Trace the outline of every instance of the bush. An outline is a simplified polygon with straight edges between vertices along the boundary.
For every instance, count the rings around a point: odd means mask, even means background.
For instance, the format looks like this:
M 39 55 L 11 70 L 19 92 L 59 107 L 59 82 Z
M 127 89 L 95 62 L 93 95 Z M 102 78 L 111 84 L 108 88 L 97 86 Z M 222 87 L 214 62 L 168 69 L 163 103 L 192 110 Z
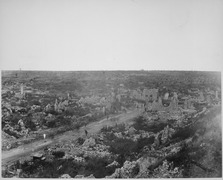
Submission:
M 132 154 L 133 151 L 134 153 L 137 149 L 137 143 L 130 139 L 122 138 L 116 138 L 118 139 L 114 139 L 111 143 L 110 141 L 110 151 L 115 154 L 118 154 L 126 156 L 127 154 L 127 156 Z
M 84 143 L 85 139 L 84 139 L 80 137 L 77 139 L 78 144 L 81 145 Z
M 155 169 L 152 176 L 154 177 L 152 178 L 182 178 L 183 176 L 182 171 L 183 173 L 182 169 L 181 169 L 177 167 L 174 168 L 173 165 L 173 163 L 171 163 L 165 160 L 162 165 Z
M 18 122 L 22 117 L 18 112 L 16 113 L 14 113 L 8 117 L 7 118 L 10 123 L 11 126 L 13 127 L 18 124 Z
M 26 118 L 24 122 L 24 123 L 26 127 L 26 128 L 30 128 L 32 131 L 36 131 L 37 130 L 36 127 L 35 123 L 29 118 Z
M 55 157 L 56 158 L 62 158 L 65 154 L 65 152 L 61 151 L 56 151 L 52 152 L 52 156 L 53 154 Z
M 30 103 L 31 107 L 32 105 L 36 105 L 41 106 L 41 103 L 37 100 L 32 100 Z
M 22 164 L 22 177 L 26 177 L 33 178 L 31 177 L 48 178 L 58 178 L 60 174 L 59 173 L 57 170 L 58 166 L 59 168 L 60 162 L 56 160 L 53 163 L 41 161 L 33 161 L 31 165 L 27 160 L 26 162 Z
M 137 142 L 137 152 L 140 152 L 145 146 L 149 146 L 153 144 L 154 142 L 155 137 L 153 136 L 152 136 L 148 138 L 140 138 Z
M 88 175 L 93 174 L 95 178 L 102 178 L 106 176 L 110 175 L 114 172 L 115 168 L 111 169 L 107 169 L 106 167 L 108 164 L 108 162 L 106 158 L 102 158 L 94 157 L 95 158 L 91 158 L 87 160 L 85 169 L 89 172 L 88 173 L 86 176 L 90 176 Z
M 109 126 L 103 126 L 101 130 L 102 133 L 111 132 L 111 130 L 115 127 Z
M 66 116 L 71 116 L 75 115 L 75 112 L 73 108 L 72 107 L 68 107 L 65 111 L 66 112 L 64 112 Z
M 134 120 L 134 122 L 133 127 L 137 130 L 144 130 L 144 129 L 146 125 L 146 120 L 141 116 L 137 118 Z
M 18 139 L 18 138 L 22 137 L 20 135 L 15 132 L 8 130 L 4 130 L 4 132 L 11 136 L 12 136 Z
M 47 127 L 52 128 L 56 127 L 56 122 L 54 121 L 48 121 L 46 124 Z
M 150 132 L 156 133 L 164 129 L 164 127 L 168 126 L 167 125 L 167 123 L 159 122 L 153 122 L 152 124 L 148 124 L 146 119 L 145 119 L 141 116 L 137 118 L 136 118 L 134 122 L 133 127 L 137 130 L 142 130 Z
M 28 102 L 24 101 L 21 101 L 19 105 L 20 106 L 24 108 L 28 106 Z
M 124 132 L 125 130 L 125 124 L 123 123 L 118 125 L 114 128 L 115 127 L 113 127 L 117 133 L 118 132 Z

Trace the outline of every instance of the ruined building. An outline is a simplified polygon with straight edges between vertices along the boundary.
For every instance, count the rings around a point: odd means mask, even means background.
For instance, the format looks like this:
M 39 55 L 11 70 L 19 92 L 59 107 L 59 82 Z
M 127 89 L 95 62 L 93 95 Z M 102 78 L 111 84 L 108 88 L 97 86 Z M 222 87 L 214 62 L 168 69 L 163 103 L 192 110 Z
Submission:
M 169 99 L 169 93 L 167 93 L 169 92 L 165 93 L 164 98 L 162 99 L 167 100 Z
M 177 93 L 174 93 L 173 98 L 172 96 L 171 101 L 168 107 L 165 107 L 163 106 L 161 97 L 158 97 L 158 101 L 154 100 L 152 103 L 148 102 L 147 101 L 146 107 L 147 105 L 147 110 L 158 111 L 177 111 L 179 109 L 178 106 L 178 102 L 179 102 Z
M 216 91 L 215 94 L 215 99 L 219 99 L 218 95 L 218 91 Z
M 58 111 L 58 103 L 57 99 L 55 100 L 54 109 L 56 111 Z
M 212 103 L 211 95 L 209 94 L 207 94 L 206 99 L 207 103 L 210 104 Z
M 158 95 L 158 89 L 144 89 L 142 94 L 143 98 L 143 99 L 147 100 L 145 99 L 149 99 L 150 101 L 154 101 L 155 100 L 156 102 Z
M 20 89 L 21 96 L 22 95 L 24 95 L 24 88 L 23 84 L 21 84 Z
M 204 101 L 205 99 L 203 93 L 204 92 L 199 92 L 199 99 L 200 101 Z
M 163 111 L 164 109 L 164 105 L 163 107 L 161 96 L 160 98 L 159 96 L 158 101 L 153 101 L 152 106 L 152 110 L 157 111 Z
M 184 109 L 194 109 L 193 102 L 192 104 L 192 100 L 193 99 L 189 98 L 185 100 L 184 103 Z

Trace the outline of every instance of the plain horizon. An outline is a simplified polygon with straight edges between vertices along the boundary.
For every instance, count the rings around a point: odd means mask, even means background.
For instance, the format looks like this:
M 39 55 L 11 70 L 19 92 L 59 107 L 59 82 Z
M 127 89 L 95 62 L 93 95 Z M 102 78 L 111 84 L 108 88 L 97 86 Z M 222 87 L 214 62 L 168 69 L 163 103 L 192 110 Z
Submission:
M 113 0 L 80 0 L 0 0 L 0 21 L 1 25 L 0 34 L 0 66 L 2 70 L 48 70 L 52 71 L 57 70 L 63 71 L 108 70 L 143 70 L 147 71 L 151 70 L 216 71 L 221 71 L 223 67 L 222 58 L 223 60 L 223 1 L 219 0 L 196 0 L 192 1 L 184 0 L 125 0 L 121 1 Z

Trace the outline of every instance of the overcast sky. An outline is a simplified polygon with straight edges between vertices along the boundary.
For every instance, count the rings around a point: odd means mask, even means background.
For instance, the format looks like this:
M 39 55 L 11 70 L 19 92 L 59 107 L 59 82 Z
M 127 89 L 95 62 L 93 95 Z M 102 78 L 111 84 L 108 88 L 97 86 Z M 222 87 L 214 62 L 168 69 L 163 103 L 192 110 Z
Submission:
M 19 69 L 28 70 L 142 70 L 222 70 L 223 66 L 223 0 L 0 0 L 0 63 L 1 69 L 10 70 L 15 70 Z

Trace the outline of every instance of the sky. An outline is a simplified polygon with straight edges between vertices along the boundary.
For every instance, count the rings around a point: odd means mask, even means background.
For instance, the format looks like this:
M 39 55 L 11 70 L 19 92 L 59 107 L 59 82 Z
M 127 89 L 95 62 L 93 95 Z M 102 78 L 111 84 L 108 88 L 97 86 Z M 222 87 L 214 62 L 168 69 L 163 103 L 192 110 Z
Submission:
M 223 0 L 0 0 L 0 66 L 2 70 L 87 70 L 195 70 L 221 71 L 223 67 Z

